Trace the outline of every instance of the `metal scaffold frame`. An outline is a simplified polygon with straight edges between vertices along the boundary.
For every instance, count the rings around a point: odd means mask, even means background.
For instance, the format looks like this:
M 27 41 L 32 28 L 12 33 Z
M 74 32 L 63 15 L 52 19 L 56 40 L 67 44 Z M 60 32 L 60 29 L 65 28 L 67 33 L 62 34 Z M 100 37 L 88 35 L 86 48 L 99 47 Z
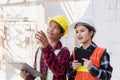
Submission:
M 4 7 L 7 6 L 16 6 L 14 5 L 25 6 L 23 5 L 27 6 L 36 5 L 40 5 L 40 3 L 44 3 L 53 2 L 51 3 L 56 2 L 62 2 L 75 1 L 80 1 L 78 0 L 25 0 L 21 1 L 11 2 L 13 0 L 7 0 L 6 3 L 2 4 L 0 4 L 1 8 L 3 5 Z

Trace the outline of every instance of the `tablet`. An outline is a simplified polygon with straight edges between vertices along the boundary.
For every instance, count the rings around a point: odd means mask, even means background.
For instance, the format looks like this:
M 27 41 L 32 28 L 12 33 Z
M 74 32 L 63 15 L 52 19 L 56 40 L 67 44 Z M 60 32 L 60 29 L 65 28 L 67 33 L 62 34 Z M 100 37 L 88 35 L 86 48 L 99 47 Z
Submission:
M 89 51 L 85 49 L 75 47 L 74 49 L 75 53 L 75 59 L 79 61 L 78 62 L 82 63 L 83 66 L 84 60 L 81 59 L 84 58 L 89 59 L 90 55 L 91 55 L 90 51 Z
M 35 77 L 39 76 L 43 76 L 39 73 L 41 72 L 39 72 L 26 63 L 24 62 L 16 62 L 10 61 L 12 62 L 7 62 L 16 68 L 22 71 L 26 71 L 27 72 L 31 75 Z

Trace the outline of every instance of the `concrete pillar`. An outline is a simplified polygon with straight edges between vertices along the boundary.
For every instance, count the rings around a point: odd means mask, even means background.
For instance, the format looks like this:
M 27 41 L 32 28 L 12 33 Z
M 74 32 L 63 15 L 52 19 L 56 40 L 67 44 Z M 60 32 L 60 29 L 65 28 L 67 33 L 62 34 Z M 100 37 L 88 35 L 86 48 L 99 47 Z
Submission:
M 4 37 L 5 39 L 4 32 L 4 27 L 0 26 L 0 80 L 6 80 L 6 57 L 4 51 Z

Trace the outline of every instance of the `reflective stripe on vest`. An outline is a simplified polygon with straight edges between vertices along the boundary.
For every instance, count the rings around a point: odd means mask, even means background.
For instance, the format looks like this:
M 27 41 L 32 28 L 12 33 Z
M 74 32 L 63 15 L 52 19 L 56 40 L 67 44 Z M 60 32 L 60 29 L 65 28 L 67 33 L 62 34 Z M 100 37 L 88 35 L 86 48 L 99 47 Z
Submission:
M 52 71 L 48 68 L 47 73 L 46 80 L 53 80 L 53 75 Z
M 41 56 L 42 54 L 40 49 L 39 49 L 37 54 L 36 61 L 36 70 L 40 72 L 40 62 Z
M 36 69 L 39 73 L 40 71 L 40 61 L 42 54 L 41 49 L 40 51 L 40 47 L 38 47 L 36 57 Z M 40 80 L 40 76 L 39 76 L 35 78 L 37 79 L 35 80 Z
M 77 68 L 77 71 L 79 71 L 90 72 L 83 66 L 81 66 Z
M 87 69 L 83 66 L 82 66 L 78 68 L 77 71 L 75 78 L 75 80 L 98 80 L 98 79 L 94 77 L 90 74 L 88 70 L 85 70 Z M 101 66 L 100 65 L 100 61 L 101 57 L 103 54 L 105 50 L 104 48 L 96 47 L 93 53 L 90 57 L 90 60 L 92 60 L 92 63 L 97 67 Z M 75 55 L 76 54 L 73 54 L 73 59 Z

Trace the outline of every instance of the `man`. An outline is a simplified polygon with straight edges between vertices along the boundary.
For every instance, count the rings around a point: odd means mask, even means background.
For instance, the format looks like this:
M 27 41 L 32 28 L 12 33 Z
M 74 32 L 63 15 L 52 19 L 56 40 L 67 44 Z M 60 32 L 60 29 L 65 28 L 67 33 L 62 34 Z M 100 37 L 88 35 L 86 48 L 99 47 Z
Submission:
M 65 16 L 61 15 L 59 15 L 52 18 L 49 18 L 49 27 L 47 29 L 47 37 L 46 34 L 42 31 L 37 31 L 36 36 L 36 37 L 40 43 L 41 47 L 37 50 L 35 58 L 34 68 L 39 71 L 40 70 L 41 75 L 42 73 L 41 80 L 66 80 L 66 74 L 68 66 L 70 59 L 70 53 L 67 47 L 63 47 L 61 41 L 60 42 L 61 36 L 62 38 L 65 34 L 66 35 L 68 28 L 68 22 Z M 35 78 L 35 77 L 30 75 L 24 71 L 23 72 L 22 70 L 20 74 L 21 76 L 24 80 L 34 80 Z

